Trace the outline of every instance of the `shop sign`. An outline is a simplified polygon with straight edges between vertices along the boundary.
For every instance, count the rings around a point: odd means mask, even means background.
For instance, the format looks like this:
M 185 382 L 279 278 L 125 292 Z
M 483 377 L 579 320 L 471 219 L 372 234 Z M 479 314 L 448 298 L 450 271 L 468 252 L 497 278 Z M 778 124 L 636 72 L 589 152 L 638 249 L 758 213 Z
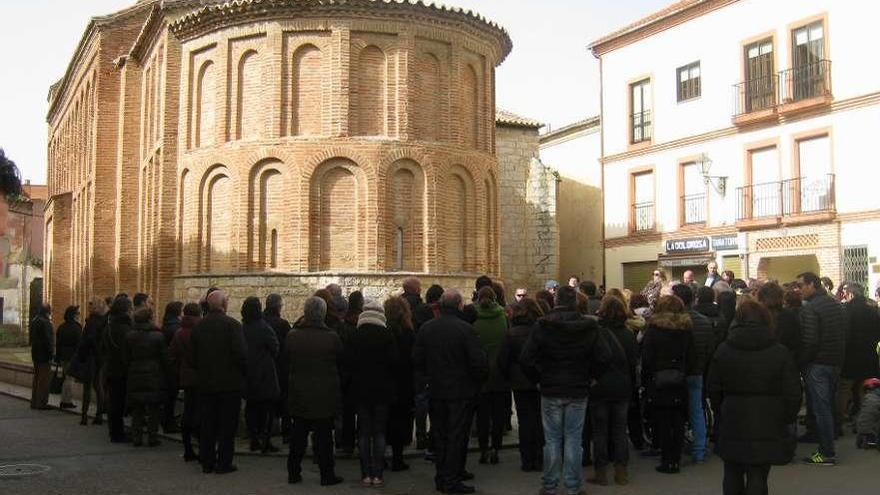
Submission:
M 710 242 L 708 237 L 700 237 L 698 238 L 692 238 L 666 241 L 666 251 L 668 254 L 677 253 L 700 252 L 709 251 L 710 247 Z
M 738 250 L 738 237 L 735 233 L 734 235 L 716 236 L 712 237 L 712 247 L 715 251 L 734 250 Z

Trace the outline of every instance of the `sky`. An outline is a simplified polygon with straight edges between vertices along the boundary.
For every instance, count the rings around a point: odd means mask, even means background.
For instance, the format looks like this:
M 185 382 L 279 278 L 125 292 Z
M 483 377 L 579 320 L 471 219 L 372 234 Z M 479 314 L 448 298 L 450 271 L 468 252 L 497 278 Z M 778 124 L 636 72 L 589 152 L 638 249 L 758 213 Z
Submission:
M 673 0 L 446 0 L 445 3 L 476 11 L 506 28 L 513 42 L 513 52 L 496 71 L 496 102 L 499 107 L 543 122 L 553 129 L 598 114 L 598 64 L 586 47 L 592 40 L 665 6 Z M 47 101 L 48 88 L 63 75 L 90 17 L 110 13 L 134 4 L 136 0 L 0 0 L 0 62 L 3 68 L 0 74 L 0 146 L 19 167 L 23 178 L 35 184 L 44 184 L 46 179 Z

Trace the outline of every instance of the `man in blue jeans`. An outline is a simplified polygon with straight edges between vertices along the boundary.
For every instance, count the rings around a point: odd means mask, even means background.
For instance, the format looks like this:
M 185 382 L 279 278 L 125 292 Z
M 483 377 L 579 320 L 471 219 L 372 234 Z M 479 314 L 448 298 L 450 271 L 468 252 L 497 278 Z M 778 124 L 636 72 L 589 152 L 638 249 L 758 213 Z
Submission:
M 542 419 L 545 439 L 544 454 L 544 469 L 541 495 L 555 495 L 562 477 L 568 495 L 582 495 L 583 478 L 581 465 L 582 455 L 581 443 L 590 377 L 589 371 L 597 336 L 597 319 L 583 316 L 576 311 L 576 292 L 572 287 L 559 287 L 556 293 L 554 309 L 538 321 L 523 349 L 521 360 L 522 369 L 528 378 L 539 385 L 542 398 Z
M 694 463 L 701 464 L 705 461 L 707 450 L 707 428 L 704 409 L 703 392 L 704 378 L 708 363 L 712 356 L 716 346 L 714 329 L 711 320 L 693 309 L 692 304 L 694 297 L 694 292 L 689 285 L 683 283 L 673 286 L 672 293 L 681 299 L 688 311 L 692 321 L 692 331 L 695 347 L 695 358 L 693 363 L 686 363 L 688 370 L 687 374 L 689 422 L 693 433 L 692 456 Z
M 834 412 L 837 384 L 845 353 L 845 344 L 848 322 L 843 306 L 829 296 L 815 273 L 807 272 L 798 276 L 798 284 L 804 304 L 800 313 L 802 330 L 801 349 L 798 358 L 804 377 L 808 399 L 811 403 L 816 422 L 816 430 L 819 441 L 818 451 L 803 460 L 808 465 L 835 465 L 837 461 L 834 444 L 835 434 Z

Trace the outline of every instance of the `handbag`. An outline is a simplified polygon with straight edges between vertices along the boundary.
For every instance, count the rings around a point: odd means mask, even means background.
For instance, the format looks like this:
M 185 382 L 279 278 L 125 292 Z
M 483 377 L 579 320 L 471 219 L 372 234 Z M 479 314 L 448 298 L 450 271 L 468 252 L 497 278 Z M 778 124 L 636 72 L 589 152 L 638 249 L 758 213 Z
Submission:
M 90 372 L 88 363 L 83 360 L 77 352 L 67 368 L 67 374 L 79 382 L 84 383 L 89 379 L 91 373 Z
M 50 394 L 61 394 L 65 377 L 64 373 L 59 374 L 59 367 L 55 366 L 52 377 L 50 383 L 49 390 Z

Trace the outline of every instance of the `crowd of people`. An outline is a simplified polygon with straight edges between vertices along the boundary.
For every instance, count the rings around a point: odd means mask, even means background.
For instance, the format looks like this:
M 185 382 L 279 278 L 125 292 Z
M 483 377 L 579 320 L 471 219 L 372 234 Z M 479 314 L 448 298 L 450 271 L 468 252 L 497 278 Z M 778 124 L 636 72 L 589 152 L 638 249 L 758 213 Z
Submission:
M 713 451 L 724 461 L 724 494 L 766 493 L 770 466 L 791 463 L 797 441 L 819 444 L 804 462 L 814 465 L 836 464 L 835 442 L 852 423 L 859 447 L 876 447 L 880 424 L 880 383 L 878 369 L 880 312 L 857 284 L 847 283 L 837 292 L 813 273 L 803 273 L 792 283 L 744 281 L 710 263 L 705 283 L 698 284 L 689 270 L 680 281 L 669 281 L 659 268 L 642 292 L 603 288 L 573 276 L 565 287 L 551 280 L 533 296 L 522 286 L 508 305 L 504 285 L 485 276 L 478 278 L 470 302 L 458 290 L 432 285 L 424 294 L 418 278 L 405 279 L 400 292 L 380 302 L 330 284 L 304 301 L 302 315 L 292 324 L 282 317 L 284 302 L 279 294 L 244 299 L 238 319 L 229 315 L 227 295 L 213 287 L 199 303 L 170 302 L 157 322 L 151 298 L 145 294 L 91 300 L 84 325 L 79 324 L 79 307 L 68 307 L 56 332 L 47 306 L 42 306 L 30 324 L 34 371 L 32 408 L 47 409 L 49 390 L 59 378 L 51 369 L 54 362 L 64 378 L 60 408 L 73 408 L 73 380 L 83 385 L 81 424 L 86 425 L 92 396 L 98 403 L 92 424 L 101 424 L 106 414 L 110 441 L 150 446 L 159 445 L 158 431 L 181 432 L 185 461 L 199 461 L 203 472 L 222 474 L 237 471 L 233 460 L 242 402 L 250 451 L 277 452 L 276 434 L 288 445 L 288 482 L 303 482 L 302 461 L 311 447 L 323 487 L 342 483 L 335 470 L 335 457 L 359 453 L 362 486 L 384 486 L 386 469 L 406 471 L 404 450 L 414 442 L 435 465 L 435 489 L 443 493 L 472 493 L 474 475 L 466 469 L 470 438 L 476 435 L 480 464 L 499 465 L 503 438 L 516 423 L 521 471 L 543 473 L 540 495 L 584 493 L 584 467 L 594 466 L 587 483 L 627 485 L 630 450 L 658 459 L 658 473 L 681 473 L 683 455 L 701 465 Z M 805 395 L 806 413 L 800 438 L 799 412 Z M 130 432 L 124 430 L 124 415 L 132 416 Z

